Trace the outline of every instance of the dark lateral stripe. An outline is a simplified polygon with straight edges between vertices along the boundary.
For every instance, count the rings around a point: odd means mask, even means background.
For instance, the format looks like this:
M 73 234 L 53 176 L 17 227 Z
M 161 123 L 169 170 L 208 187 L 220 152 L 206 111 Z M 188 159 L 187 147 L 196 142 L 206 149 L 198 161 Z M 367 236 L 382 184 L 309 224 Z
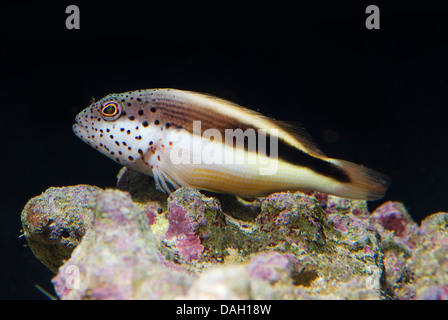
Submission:
M 333 164 L 308 154 L 280 139 L 277 139 L 278 149 L 278 158 L 288 163 L 308 168 L 319 174 L 336 180 L 343 183 L 348 183 L 352 181 L 344 170 Z M 267 132 L 266 137 L 266 141 L 264 142 L 265 148 L 265 153 L 267 156 L 271 156 L 271 152 L 270 141 L 271 137 Z M 258 153 L 259 142 L 258 139 L 258 134 L 257 130 L 255 135 L 256 139 L 256 152 Z M 248 143 L 246 135 L 244 138 L 244 149 L 248 152 Z M 235 136 L 232 141 L 225 141 L 231 145 L 237 145 Z
M 200 110 L 197 110 L 185 104 L 180 104 L 168 100 L 162 101 L 159 100 L 157 104 L 161 109 L 163 114 L 167 121 L 172 121 L 172 124 L 185 129 L 193 135 L 193 121 L 201 121 L 201 134 L 206 130 L 211 128 L 219 130 L 224 140 L 225 136 L 225 129 L 241 129 L 245 131 L 249 129 L 255 129 L 256 144 L 257 148 L 256 152 L 258 152 L 258 129 L 249 124 L 213 111 L 206 114 Z M 296 165 L 308 168 L 319 174 L 336 180 L 343 183 L 348 183 L 352 181 L 344 170 L 333 164 L 311 155 L 293 146 L 279 138 L 278 141 L 278 158 L 286 162 Z M 270 135 L 266 132 L 266 155 L 270 157 Z M 244 149 L 248 151 L 248 146 L 247 137 L 244 137 Z M 231 141 L 225 141 L 236 146 L 236 138 Z
M 278 157 L 283 160 L 289 163 L 300 166 L 308 168 L 320 174 L 325 176 L 336 180 L 343 183 L 350 183 L 351 179 L 344 170 L 331 163 L 310 155 L 290 145 L 279 139 L 278 142 Z M 269 139 L 267 134 L 267 145 L 269 145 Z

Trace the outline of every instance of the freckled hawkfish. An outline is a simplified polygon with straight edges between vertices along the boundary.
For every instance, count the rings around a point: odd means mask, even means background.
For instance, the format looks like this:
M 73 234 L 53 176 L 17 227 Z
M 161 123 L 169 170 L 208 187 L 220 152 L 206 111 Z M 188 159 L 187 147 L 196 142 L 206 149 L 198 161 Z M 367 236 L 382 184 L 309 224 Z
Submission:
M 388 177 L 375 171 L 348 161 L 326 157 L 311 141 L 307 134 L 284 123 L 264 116 L 256 112 L 228 101 L 204 94 L 172 89 L 149 89 L 109 95 L 92 104 L 77 115 L 73 130 L 81 140 L 120 164 L 154 177 L 157 188 L 166 192 L 185 186 L 221 193 L 228 193 L 247 198 L 261 196 L 280 191 L 318 191 L 346 198 L 372 200 L 382 198 L 389 185 Z

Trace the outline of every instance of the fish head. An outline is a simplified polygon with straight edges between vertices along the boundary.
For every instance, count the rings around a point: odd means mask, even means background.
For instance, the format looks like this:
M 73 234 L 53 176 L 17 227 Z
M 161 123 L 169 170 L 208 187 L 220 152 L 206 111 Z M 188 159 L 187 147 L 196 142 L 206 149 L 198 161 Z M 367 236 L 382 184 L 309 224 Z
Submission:
M 83 141 L 90 146 L 122 165 L 129 166 L 136 163 L 151 147 L 152 135 L 151 129 L 149 125 L 148 112 L 144 113 L 145 105 L 149 101 L 142 101 L 142 93 L 129 92 L 120 94 L 110 94 L 97 102 L 93 102 L 76 116 L 75 121 L 72 127 L 74 133 Z
M 75 134 L 84 142 L 93 147 L 99 144 L 103 139 L 104 135 L 112 129 L 122 114 L 123 109 L 121 103 L 111 95 L 110 95 L 97 102 L 93 102 L 76 116 L 75 121 L 72 128 Z M 99 137 L 102 132 L 102 138 Z

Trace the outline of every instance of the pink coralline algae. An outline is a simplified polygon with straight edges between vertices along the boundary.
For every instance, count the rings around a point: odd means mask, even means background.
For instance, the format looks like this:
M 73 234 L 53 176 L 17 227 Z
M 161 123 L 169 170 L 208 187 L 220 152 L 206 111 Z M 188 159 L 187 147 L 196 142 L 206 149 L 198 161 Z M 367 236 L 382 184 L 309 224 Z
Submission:
M 190 262 L 194 259 L 199 259 L 204 249 L 199 238 L 195 233 L 193 219 L 189 216 L 187 211 L 184 208 L 173 203 L 170 202 L 168 219 L 169 223 L 169 227 L 166 234 L 166 239 L 171 240 L 174 236 L 176 239 L 176 245 L 179 250 L 181 255 L 184 257 L 185 261 Z
M 416 299 L 447 299 L 448 275 L 448 213 L 437 213 L 425 218 L 422 222 L 420 229 L 420 236 L 415 250 L 413 253 L 413 257 L 408 263 L 409 267 L 413 272 L 414 287 L 416 292 Z
M 434 285 L 423 289 L 422 292 L 419 292 L 419 296 L 418 298 L 422 300 L 448 300 L 448 286 L 446 285 Z
M 107 190 L 98 194 L 92 203 L 95 214 L 94 226 L 87 232 L 82 242 L 74 251 L 70 259 L 59 270 L 58 274 L 53 280 L 56 292 L 61 299 L 153 299 L 172 298 L 177 295 L 184 293 L 190 282 L 190 277 L 165 267 L 161 262 L 157 247 L 157 241 L 150 229 L 149 222 L 141 210 L 131 200 L 130 195 L 119 191 Z
M 63 261 L 69 259 L 72 251 L 79 244 L 86 232 L 90 228 L 93 218 L 93 211 L 88 207 L 88 202 L 91 196 L 100 189 L 94 186 L 82 185 L 59 188 L 51 188 L 39 196 L 30 199 L 23 209 L 21 216 L 24 234 L 31 249 L 36 257 L 52 271 L 56 273 L 58 269 L 63 263 Z
M 352 299 L 447 299 L 448 280 L 448 213 L 438 213 L 427 217 L 420 227 L 412 220 L 403 204 L 396 202 L 386 202 L 370 213 L 365 201 L 348 200 L 319 193 L 283 192 L 256 199 L 251 203 L 224 196 L 207 196 L 195 189 L 180 188 L 168 197 L 154 189 L 154 181 L 133 171 L 123 169 L 119 176 L 119 191 L 80 186 L 58 189 L 56 198 L 55 189 L 51 189 L 25 207 L 22 217 L 26 237 L 31 245 L 36 237 L 45 239 L 36 256 L 50 268 L 59 272 L 52 282 L 60 299 Z M 60 247 L 69 248 L 63 261 L 55 259 L 50 245 L 54 242 Z M 65 242 L 63 235 L 65 228 L 69 234 L 82 239 Z M 84 222 L 90 216 L 90 223 Z
M 254 256 L 249 262 L 246 267 L 249 274 L 252 278 L 273 283 L 280 281 L 284 273 L 290 273 L 292 270 L 292 265 L 290 261 L 286 255 L 274 252 L 267 252 Z
M 374 225 L 381 227 L 380 231 L 384 237 L 385 235 L 385 231 L 388 231 L 400 239 L 411 249 L 415 247 L 418 237 L 418 225 L 414 222 L 402 203 L 388 201 L 376 209 L 369 218 Z
M 276 299 L 310 297 L 314 291 L 328 298 L 343 296 L 347 298 L 380 298 L 381 294 L 376 288 L 380 286 L 382 263 L 380 259 L 367 259 L 364 252 L 358 252 L 349 246 L 337 246 L 338 242 L 345 241 L 329 223 L 315 198 L 299 194 L 284 193 L 273 195 L 261 201 L 259 215 L 252 221 L 238 222 L 223 212 L 218 201 L 203 195 L 195 189 L 181 188 L 169 196 L 166 213 L 155 217 L 156 223 L 150 224 L 142 206 L 134 204 L 128 194 L 112 191 L 99 192 L 92 203 L 95 214 L 94 224 L 53 281 L 59 297 L 66 299 L 127 299 L 183 297 L 191 298 L 204 297 L 209 293 L 202 278 L 216 279 L 216 285 L 222 286 L 222 278 L 230 286 L 227 291 L 228 297 Z M 79 290 L 67 289 L 69 271 L 74 266 L 79 269 L 81 282 Z M 379 245 L 372 232 L 370 244 L 373 252 L 378 252 Z M 338 278 L 338 290 L 333 290 L 331 285 Z M 234 278 L 239 274 L 246 275 L 247 279 Z M 366 282 L 373 283 L 372 287 L 365 287 Z M 348 287 L 356 288 L 350 294 Z M 353 259 L 348 265 L 346 259 Z M 357 281 L 353 283 L 355 273 Z
M 410 285 L 413 280 L 413 271 L 408 265 L 413 258 L 413 254 L 420 236 L 418 225 L 413 220 L 402 203 L 388 201 L 376 209 L 369 218 L 369 222 L 377 229 L 382 239 L 382 245 L 385 256 L 385 280 L 384 290 L 390 295 L 398 299 L 412 299 L 415 295 L 414 286 Z
M 161 209 L 157 204 L 152 202 L 148 202 L 144 208 L 144 210 L 145 214 L 149 221 L 150 225 L 152 225 L 156 223 L 157 219 L 157 215 Z

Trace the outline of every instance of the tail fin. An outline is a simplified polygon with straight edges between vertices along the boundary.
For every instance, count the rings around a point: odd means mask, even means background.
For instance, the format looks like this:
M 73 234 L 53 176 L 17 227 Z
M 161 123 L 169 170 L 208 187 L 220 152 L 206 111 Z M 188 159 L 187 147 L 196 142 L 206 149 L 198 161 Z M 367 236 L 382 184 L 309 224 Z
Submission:
M 349 175 L 351 182 L 347 183 L 341 183 L 333 193 L 338 196 L 352 199 L 375 200 L 382 198 L 390 185 L 391 181 L 389 177 L 381 173 L 357 164 L 344 160 L 333 160 L 336 164 L 343 168 L 345 172 Z

